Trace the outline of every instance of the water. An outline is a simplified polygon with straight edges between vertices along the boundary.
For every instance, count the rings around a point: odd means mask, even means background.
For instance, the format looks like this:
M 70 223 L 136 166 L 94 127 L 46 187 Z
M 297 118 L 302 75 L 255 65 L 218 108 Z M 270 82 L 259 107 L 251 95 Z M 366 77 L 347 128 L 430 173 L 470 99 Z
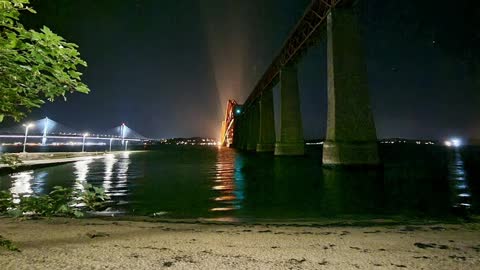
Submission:
M 439 146 L 396 145 L 382 147 L 381 152 L 386 168 L 379 170 L 347 170 L 329 169 L 321 167 L 321 147 L 307 147 L 307 155 L 303 157 L 278 157 L 245 153 L 226 148 L 163 146 L 153 151 L 116 153 L 101 159 L 81 161 L 64 165 L 0 176 L 0 190 L 9 190 L 17 197 L 22 194 L 44 194 L 50 192 L 54 186 L 60 185 L 82 190 L 84 182 L 103 187 L 116 204 L 108 213 L 135 215 L 151 215 L 155 213 L 167 218 L 215 218 L 229 220 L 257 220 L 261 219 L 288 220 L 351 219 L 400 217 L 404 219 L 423 218 L 443 219 L 471 213 L 479 214 L 480 180 L 480 150 L 475 148 L 449 149 Z

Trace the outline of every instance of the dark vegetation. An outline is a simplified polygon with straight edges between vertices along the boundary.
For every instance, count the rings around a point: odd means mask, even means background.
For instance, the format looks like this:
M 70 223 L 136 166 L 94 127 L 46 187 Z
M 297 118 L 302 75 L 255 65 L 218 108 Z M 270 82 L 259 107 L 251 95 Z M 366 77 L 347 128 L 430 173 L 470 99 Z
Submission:
M 71 189 L 57 186 L 49 194 L 38 196 L 20 197 L 18 203 L 10 193 L 4 191 L 0 192 L 0 215 L 7 215 L 15 217 L 26 216 L 35 216 L 52 217 L 56 216 L 77 217 L 82 217 L 85 211 L 100 211 L 106 209 L 109 198 L 101 188 L 90 185 L 84 185 L 84 191 L 78 192 Z

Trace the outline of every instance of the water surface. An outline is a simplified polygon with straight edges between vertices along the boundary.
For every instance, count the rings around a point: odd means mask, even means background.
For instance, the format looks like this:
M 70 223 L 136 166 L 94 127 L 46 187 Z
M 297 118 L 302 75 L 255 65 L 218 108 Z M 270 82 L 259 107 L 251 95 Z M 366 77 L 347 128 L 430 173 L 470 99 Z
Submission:
M 307 155 L 303 157 L 277 157 L 267 154 L 262 155 L 240 152 L 229 148 L 164 146 L 152 151 L 134 152 L 119 152 L 100 159 L 86 160 L 64 165 L 0 176 L 0 190 L 9 190 L 16 196 L 32 194 L 44 194 L 50 192 L 54 186 L 65 186 L 81 190 L 84 182 L 103 187 L 115 203 L 108 213 L 135 215 L 151 215 L 155 213 L 170 218 L 215 218 L 247 220 L 269 219 L 278 220 L 320 219 L 331 218 L 340 219 L 400 217 L 405 218 L 433 218 L 438 219 L 479 212 L 479 169 L 480 152 L 477 148 L 449 149 L 438 146 L 395 145 L 382 147 L 382 156 L 385 161 L 385 168 L 378 170 L 344 170 L 323 168 L 321 164 L 321 147 L 307 147 Z

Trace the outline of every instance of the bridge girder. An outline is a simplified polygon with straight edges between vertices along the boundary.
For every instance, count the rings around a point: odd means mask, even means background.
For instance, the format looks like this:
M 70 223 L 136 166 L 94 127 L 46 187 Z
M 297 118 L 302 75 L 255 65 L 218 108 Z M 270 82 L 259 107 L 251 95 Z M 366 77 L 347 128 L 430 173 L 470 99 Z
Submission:
M 264 74 L 256 85 L 254 89 L 245 102 L 245 109 L 248 109 L 261 96 L 262 92 L 271 88 L 278 83 L 281 68 L 290 64 L 294 63 L 301 57 L 302 53 L 314 44 L 316 34 L 321 30 L 321 26 L 326 24 L 326 19 L 331 9 L 341 6 L 351 6 L 357 1 L 353 0 L 312 0 L 302 17 L 296 25 L 283 45 L 279 53 L 274 59 Z

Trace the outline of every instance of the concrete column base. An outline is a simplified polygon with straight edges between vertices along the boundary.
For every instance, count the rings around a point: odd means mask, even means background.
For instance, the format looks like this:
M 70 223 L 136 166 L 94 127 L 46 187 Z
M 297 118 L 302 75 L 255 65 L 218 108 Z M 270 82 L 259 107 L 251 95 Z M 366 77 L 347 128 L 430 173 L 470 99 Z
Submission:
M 286 143 L 278 142 L 275 144 L 275 148 L 274 155 L 279 156 L 285 155 L 286 156 L 304 155 L 304 143 Z
M 380 162 L 378 152 L 378 146 L 376 142 L 362 142 L 356 143 L 340 142 L 326 141 L 323 145 L 323 165 L 328 166 L 379 166 Z
M 275 148 L 275 145 L 273 144 L 259 144 L 261 143 L 257 144 L 256 148 L 256 152 L 274 152 Z
M 255 152 L 256 150 L 256 146 L 258 145 L 254 144 L 249 144 L 251 143 L 247 144 L 246 150 L 248 151 L 252 151 Z

